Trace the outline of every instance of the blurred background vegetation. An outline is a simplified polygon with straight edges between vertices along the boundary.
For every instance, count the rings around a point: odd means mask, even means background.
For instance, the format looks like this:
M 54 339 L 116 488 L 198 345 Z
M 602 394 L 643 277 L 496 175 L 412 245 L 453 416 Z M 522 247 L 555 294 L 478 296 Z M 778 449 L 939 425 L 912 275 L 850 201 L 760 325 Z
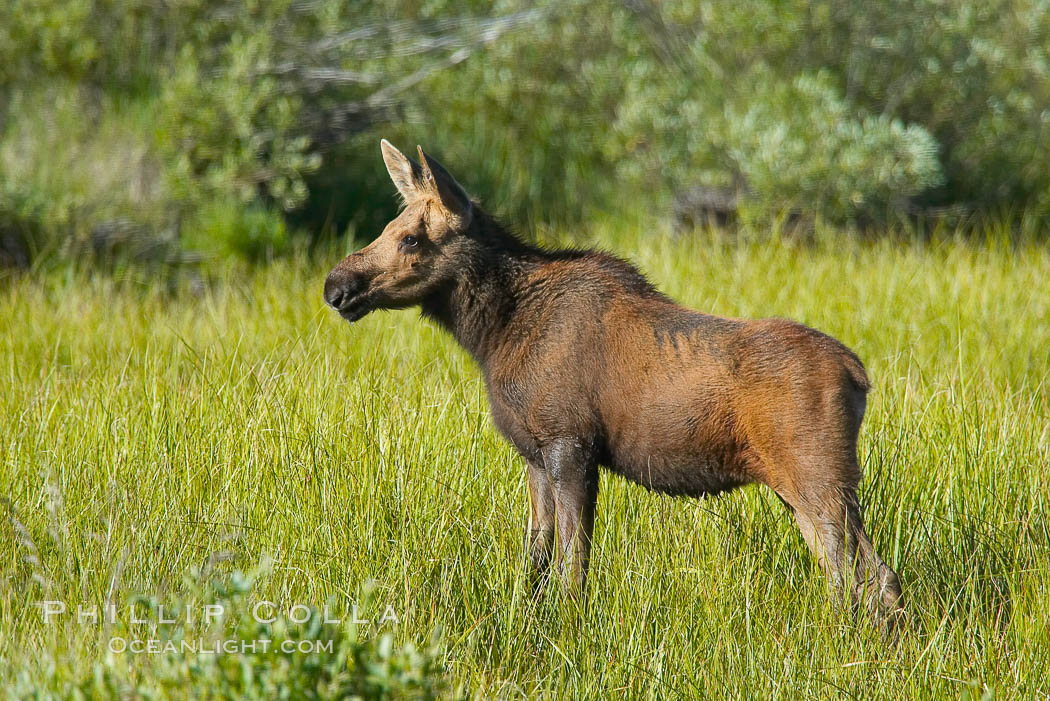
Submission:
M 648 210 L 655 230 L 712 222 L 791 220 L 804 231 L 819 220 L 847 230 L 880 231 L 903 223 L 964 222 L 990 217 L 1041 228 L 1050 218 L 1050 6 L 1042 0 L 715 1 L 597 0 L 466 2 L 437 0 L 11 0 L 0 5 L 0 267 L 13 268 L 120 258 L 179 263 L 205 259 L 265 261 L 292 248 L 346 235 L 371 238 L 397 206 L 376 146 L 380 135 L 407 149 L 420 142 L 442 159 L 489 207 L 522 224 L 571 225 L 598 208 Z

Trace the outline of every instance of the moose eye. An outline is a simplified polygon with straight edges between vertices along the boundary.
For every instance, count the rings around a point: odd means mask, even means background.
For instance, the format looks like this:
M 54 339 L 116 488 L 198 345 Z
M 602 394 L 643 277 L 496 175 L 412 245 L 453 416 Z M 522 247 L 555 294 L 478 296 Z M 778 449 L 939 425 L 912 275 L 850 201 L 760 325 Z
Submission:
M 413 235 L 407 235 L 401 240 L 401 245 L 406 248 L 414 248 L 418 246 L 419 242 L 418 238 Z

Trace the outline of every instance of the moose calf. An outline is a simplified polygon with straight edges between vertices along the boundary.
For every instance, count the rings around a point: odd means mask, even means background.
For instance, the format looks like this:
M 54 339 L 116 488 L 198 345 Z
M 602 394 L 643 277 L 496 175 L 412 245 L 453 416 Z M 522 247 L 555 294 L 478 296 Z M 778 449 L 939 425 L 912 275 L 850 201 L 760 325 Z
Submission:
M 416 307 L 449 331 L 482 368 L 495 424 L 526 460 L 531 503 L 530 560 L 542 578 L 553 561 L 572 590 L 584 591 L 601 465 L 649 489 L 675 495 L 705 496 L 755 482 L 769 486 L 792 510 L 804 538 L 832 582 L 892 626 L 902 608 L 898 576 L 879 558 L 863 529 L 856 491 L 861 475 L 855 448 L 870 386 L 861 361 L 839 341 L 800 324 L 781 319 L 747 320 L 716 317 L 683 308 L 658 291 L 629 263 L 604 253 L 586 250 L 544 250 L 521 241 L 473 202 L 447 170 L 420 149 L 418 164 L 383 139 L 381 148 L 388 171 L 406 206 L 374 242 L 340 262 L 326 278 L 323 299 L 351 323 L 374 310 Z

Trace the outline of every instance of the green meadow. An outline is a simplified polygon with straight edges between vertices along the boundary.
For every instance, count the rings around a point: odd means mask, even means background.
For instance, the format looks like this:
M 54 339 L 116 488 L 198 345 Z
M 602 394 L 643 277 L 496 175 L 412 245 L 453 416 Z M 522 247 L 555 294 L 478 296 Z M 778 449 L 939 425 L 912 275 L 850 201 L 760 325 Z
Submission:
M 322 699 L 334 677 L 365 664 L 320 653 L 265 656 L 252 650 L 217 654 L 114 652 L 113 639 L 155 639 L 164 625 L 128 621 L 128 603 L 233 601 L 222 621 L 179 620 L 176 638 L 250 629 L 242 620 L 256 601 L 272 602 L 281 616 L 295 605 L 360 609 L 317 633 L 286 625 L 287 636 L 346 635 L 373 652 L 388 696 L 413 697 L 413 682 L 433 674 L 436 694 L 484 698 L 1046 698 L 1050 691 L 1050 486 L 1050 249 L 991 229 L 985 237 L 891 235 L 872 240 L 829 233 L 812 241 L 699 233 L 676 240 L 644 224 L 608 219 L 574 234 L 543 230 L 541 240 L 601 246 L 636 262 L 661 289 L 688 306 L 725 316 L 794 318 L 843 340 L 865 361 L 874 384 L 860 442 L 867 533 L 903 581 L 909 620 L 897 644 L 884 643 L 874 626 L 833 605 L 791 516 L 770 491 L 755 487 L 706 500 L 669 499 L 603 473 L 588 598 L 584 607 L 553 589 L 531 596 L 524 547 L 528 510 L 524 464 L 491 425 L 479 370 L 443 331 L 411 311 L 376 313 L 351 326 L 322 304 L 323 277 L 345 251 L 294 255 L 257 269 L 232 265 L 197 278 L 165 269 L 131 268 L 108 275 L 59 270 L 0 282 L 0 497 L 0 689 L 11 698 L 173 698 L 218 696 L 217 678 L 242 697 L 270 698 L 305 665 L 321 671 L 305 683 Z M 75 606 L 118 606 L 117 621 L 94 624 L 77 620 Z M 42 601 L 63 601 L 69 610 L 44 622 Z M 398 620 L 378 621 L 389 607 Z

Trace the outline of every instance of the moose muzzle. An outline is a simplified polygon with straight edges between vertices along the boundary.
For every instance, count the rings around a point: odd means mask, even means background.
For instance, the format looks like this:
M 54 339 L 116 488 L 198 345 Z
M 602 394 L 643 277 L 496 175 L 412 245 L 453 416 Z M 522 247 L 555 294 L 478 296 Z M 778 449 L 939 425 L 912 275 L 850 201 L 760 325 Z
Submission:
M 323 296 L 326 303 L 338 311 L 343 318 L 352 322 L 358 320 L 370 311 L 370 306 L 368 296 L 370 276 L 357 271 L 349 270 L 341 264 L 333 269 L 326 279 L 324 287 Z

